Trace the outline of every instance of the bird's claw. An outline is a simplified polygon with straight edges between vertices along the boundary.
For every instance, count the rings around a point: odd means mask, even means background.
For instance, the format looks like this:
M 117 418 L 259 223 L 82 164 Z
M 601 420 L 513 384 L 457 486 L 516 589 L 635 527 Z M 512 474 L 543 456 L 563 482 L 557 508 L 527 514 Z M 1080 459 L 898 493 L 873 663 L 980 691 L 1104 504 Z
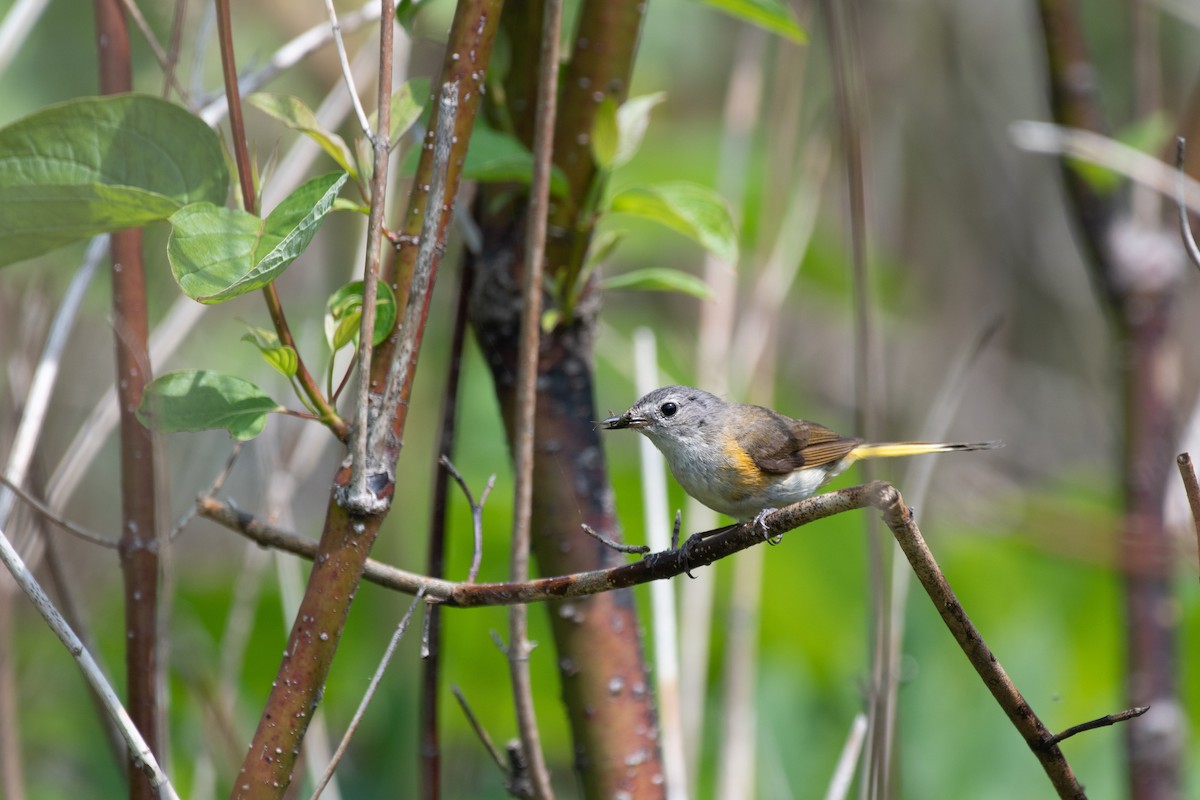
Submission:
M 772 508 L 764 508 L 755 516 L 752 522 L 752 527 L 760 531 L 765 541 L 771 545 L 777 545 L 782 539 L 782 534 L 772 537 L 766 524 L 765 520 L 767 516 L 778 509 Z

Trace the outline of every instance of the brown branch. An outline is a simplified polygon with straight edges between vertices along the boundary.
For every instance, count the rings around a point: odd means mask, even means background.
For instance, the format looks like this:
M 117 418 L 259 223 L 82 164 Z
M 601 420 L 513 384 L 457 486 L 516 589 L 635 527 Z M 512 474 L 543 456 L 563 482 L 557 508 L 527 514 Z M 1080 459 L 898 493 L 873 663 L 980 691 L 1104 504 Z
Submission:
M 1176 461 L 1181 476 L 1193 520 L 1198 549 L 1200 554 L 1200 488 L 1190 454 L 1185 452 L 1178 455 Z
M 247 798 L 280 798 L 288 788 L 301 742 L 318 703 L 341 638 L 351 603 L 359 586 L 370 550 L 377 536 L 385 514 L 352 515 L 336 498 L 348 483 L 349 470 L 344 468 L 337 474 L 315 562 L 268 699 L 234 785 L 233 796 Z M 465 153 L 479 104 L 478 84 L 486 72 L 501 5 L 500 0 L 465 0 L 457 5 L 438 85 L 455 84 L 465 88 L 454 123 L 454 142 L 446 179 L 446 198 L 451 201 L 456 195 Z M 408 281 L 413 273 L 408 269 L 403 289 L 396 292 L 407 308 L 405 326 L 410 324 L 415 336 L 404 341 L 414 354 L 406 375 L 400 376 L 400 399 L 390 425 L 394 456 L 398 457 L 405 430 L 415 366 L 429 311 L 428 294 L 424 303 L 408 304 Z M 416 181 L 400 229 L 408 237 L 420 230 L 427 212 L 436 219 L 438 252 L 450 218 L 452 201 L 439 208 L 426 208 L 427 195 L 420 188 L 430 182 L 433 163 L 432 150 L 423 151 Z M 371 372 L 373 394 L 390 381 L 388 372 L 393 369 L 398 337 L 391 337 L 374 349 Z M 394 490 L 394 457 L 383 486 L 368 485 L 379 496 L 390 496 Z M 416 250 L 406 238 L 396 262 L 415 267 Z M 380 278 L 394 282 L 397 270 L 393 264 L 384 268 Z M 441 259 L 434 259 L 434 271 Z
M 680 549 L 652 553 L 643 560 L 614 567 L 514 583 L 465 583 L 433 578 L 402 570 L 368 559 L 363 575 L 366 581 L 410 595 L 423 588 L 429 601 L 452 607 L 479 607 L 527 603 L 588 596 L 677 576 L 764 542 L 763 529 L 752 525 L 734 525 L 692 535 Z M 198 514 L 244 535 L 258 543 L 312 560 L 318 554 L 318 542 L 282 530 L 215 498 L 205 497 L 197 500 Z M 846 511 L 869 506 L 874 492 L 887 484 L 880 482 L 819 495 L 775 512 L 763 519 L 769 536 L 777 536 L 808 523 Z
M 879 481 L 817 495 L 766 515 L 762 528 L 751 522 L 693 535 L 681 549 L 653 553 L 641 561 L 607 569 L 515 583 L 481 584 L 450 583 L 375 564 L 369 581 L 410 594 L 424 588 L 428 600 L 454 607 L 476 607 L 536 602 L 589 595 L 676 576 L 718 560 L 821 519 L 870 506 L 879 509 L 934 606 L 978 674 L 1025 741 L 1062 797 L 1083 798 L 1084 794 L 1056 742 L 1071 734 L 1072 728 L 1055 737 L 1040 721 L 1008 676 L 962 607 L 924 540 L 899 492 L 887 482 Z M 200 500 L 200 515 L 237 529 L 259 542 L 312 558 L 316 544 L 277 530 L 210 498 Z M 1138 715 L 1130 712 L 1110 717 L 1114 723 Z M 1084 723 L 1093 727 L 1107 723 Z
M 651 552 L 651 548 L 647 545 L 634 545 L 622 543 L 605 536 L 597 531 L 589 525 L 583 523 L 580 528 L 587 534 L 611 549 L 624 554 L 639 554 L 644 555 Z M 673 547 L 677 546 L 677 535 L 673 539 Z
M 156 503 L 156 464 L 153 434 L 135 417 L 146 385 L 151 379 L 148 352 L 148 317 L 141 230 L 131 229 L 113 233 L 110 240 L 112 301 L 120 429 L 120 471 L 122 524 L 119 553 L 124 585 L 126 645 L 126 705 L 131 719 L 155 757 L 164 753 L 162 710 L 159 703 L 161 673 L 159 667 L 159 545 Z M 129 31 L 119 0 L 94 0 L 101 94 L 115 94 L 132 91 L 132 71 Z M 131 760 L 129 769 L 130 797 L 149 800 L 158 794 L 150 776 Z
M 888 484 L 876 484 L 878 491 L 871 503 L 882 511 L 884 520 L 892 532 L 937 611 L 982 680 L 1040 763 L 1060 796 L 1066 798 L 1085 798 L 1084 790 L 1075 777 L 1061 751 L 1052 740 L 1052 735 L 1022 696 L 966 614 L 925 542 L 899 492 Z
M 1057 744 L 1066 739 L 1083 732 L 1120 723 L 1141 716 L 1149 710 L 1148 706 L 1136 707 L 1114 714 L 1106 715 L 1102 717 L 1072 726 L 1055 735 L 1050 739 L 1049 744 Z

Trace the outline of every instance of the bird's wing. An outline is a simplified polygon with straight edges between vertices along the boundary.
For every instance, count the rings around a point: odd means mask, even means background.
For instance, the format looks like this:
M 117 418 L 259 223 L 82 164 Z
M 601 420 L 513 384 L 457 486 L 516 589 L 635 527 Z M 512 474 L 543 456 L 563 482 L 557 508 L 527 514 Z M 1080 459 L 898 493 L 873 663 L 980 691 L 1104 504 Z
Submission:
M 767 473 L 786 474 L 802 468 L 816 467 L 839 461 L 861 443 L 860 439 L 843 436 L 819 424 L 790 418 L 769 410 L 764 414 L 754 414 L 737 437 L 737 442 L 758 468 Z

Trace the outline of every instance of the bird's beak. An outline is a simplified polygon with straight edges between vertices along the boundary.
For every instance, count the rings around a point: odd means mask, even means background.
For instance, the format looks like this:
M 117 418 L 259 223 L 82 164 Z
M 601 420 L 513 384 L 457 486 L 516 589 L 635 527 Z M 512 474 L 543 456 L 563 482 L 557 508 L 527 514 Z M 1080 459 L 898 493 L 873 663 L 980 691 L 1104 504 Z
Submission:
M 647 427 L 649 420 L 642 418 L 633 416 L 629 411 L 621 415 L 610 417 L 599 422 L 603 429 L 611 430 L 624 429 L 630 428 L 635 429 Z

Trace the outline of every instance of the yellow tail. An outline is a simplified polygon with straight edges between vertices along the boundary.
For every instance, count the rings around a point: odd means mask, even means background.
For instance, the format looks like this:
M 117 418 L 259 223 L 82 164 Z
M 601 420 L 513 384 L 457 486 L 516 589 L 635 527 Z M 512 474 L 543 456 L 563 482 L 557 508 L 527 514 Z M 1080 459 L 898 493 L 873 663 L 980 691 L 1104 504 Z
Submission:
M 960 452 L 993 449 L 1004 446 L 1002 441 L 976 443 L 926 443 L 922 442 L 866 443 L 857 446 L 846 456 L 852 461 L 873 458 L 885 458 L 949 452 Z

